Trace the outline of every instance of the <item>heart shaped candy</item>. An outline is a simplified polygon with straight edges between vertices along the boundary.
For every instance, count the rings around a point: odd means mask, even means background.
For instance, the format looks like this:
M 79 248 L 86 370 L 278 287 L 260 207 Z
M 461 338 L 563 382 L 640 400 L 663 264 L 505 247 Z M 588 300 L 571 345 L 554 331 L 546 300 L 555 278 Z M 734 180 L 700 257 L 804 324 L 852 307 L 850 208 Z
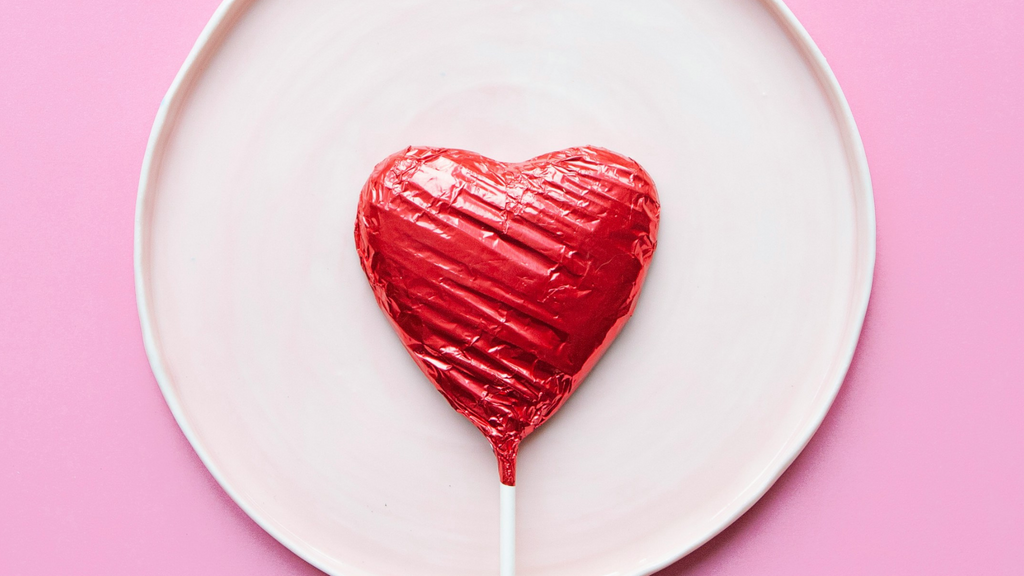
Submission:
M 456 410 L 470 419 L 491 442 L 498 460 L 501 482 L 514 486 L 516 457 L 521 440 L 556 412 L 577 387 L 630 317 L 655 248 L 659 216 L 658 194 L 650 177 L 635 161 L 599 147 L 578 147 L 548 154 L 520 163 L 503 163 L 463 150 L 411 147 L 379 163 L 361 192 L 355 231 L 356 244 L 362 265 L 380 305 L 417 364 Z

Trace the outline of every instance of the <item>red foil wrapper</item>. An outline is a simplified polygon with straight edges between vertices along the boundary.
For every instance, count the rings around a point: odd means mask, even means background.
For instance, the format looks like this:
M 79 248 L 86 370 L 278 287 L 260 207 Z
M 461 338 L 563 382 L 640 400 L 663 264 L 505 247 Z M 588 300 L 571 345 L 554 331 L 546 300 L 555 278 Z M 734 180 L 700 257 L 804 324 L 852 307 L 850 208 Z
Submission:
M 553 415 L 574 391 L 632 314 L 655 247 L 659 216 L 657 189 L 649 176 L 634 160 L 597 147 L 578 147 L 548 154 L 520 163 L 503 163 L 464 150 L 411 147 L 379 163 L 361 192 L 355 231 L 356 246 L 365 272 L 379 304 L 417 364 L 456 410 L 471 420 L 491 442 L 498 460 L 501 482 L 514 486 L 516 458 L 521 440 Z

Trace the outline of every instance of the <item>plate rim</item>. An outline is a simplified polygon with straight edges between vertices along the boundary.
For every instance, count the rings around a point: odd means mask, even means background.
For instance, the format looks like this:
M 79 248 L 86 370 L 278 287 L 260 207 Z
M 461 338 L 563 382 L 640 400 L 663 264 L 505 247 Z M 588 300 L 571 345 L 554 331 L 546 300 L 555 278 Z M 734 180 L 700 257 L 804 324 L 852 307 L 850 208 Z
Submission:
M 692 541 L 684 542 L 678 550 L 662 558 L 651 559 L 624 576 L 649 576 L 672 565 L 721 533 L 759 501 L 799 456 L 822 424 L 845 380 L 860 338 L 873 286 L 877 250 L 876 221 L 873 188 L 864 145 L 849 104 L 835 74 L 815 42 L 783 0 L 752 0 L 761 3 L 790 37 L 815 75 L 834 112 L 847 155 L 855 197 L 863 206 L 862 222 L 854 230 L 865 239 L 856 241 L 855 274 L 849 329 L 834 361 L 834 378 L 822 382 L 818 410 L 807 414 L 809 427 L 792 435 L 775 458 L 775 468 L 768 468 L 733 500 L 706 534 Z M 145 352 L 160 390 L 178 426 L 206 468 L 229 497 L 262 529 L 295 554 L 318 569 L 336 576 L 374 576 L 347 564 L 343 574 L 327 563 L 334 558 L 305 543 L 300 537 L 262 514 L 258 505 L 247 500 L 229 484 L 196 435 L 175 392 L 158 347 L 155 327 L 149 307 L 149 291 L 144 270 L 147 259 L 146 222 L 162 156 L 177 116 L 187 101 L 192 87 L 205 70 L 205 64 L 214 54 L 240 18 L 257 0 L 222 0 L 196 41 L 160 103 L 148 140 L 141 168 L 134 220 L 133 261 L 136 298 Z

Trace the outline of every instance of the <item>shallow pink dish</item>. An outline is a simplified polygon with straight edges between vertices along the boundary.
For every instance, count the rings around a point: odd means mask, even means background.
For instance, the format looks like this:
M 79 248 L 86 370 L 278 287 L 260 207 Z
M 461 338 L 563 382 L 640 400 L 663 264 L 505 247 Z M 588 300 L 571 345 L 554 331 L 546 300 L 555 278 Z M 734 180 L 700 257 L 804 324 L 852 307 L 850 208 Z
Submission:
M 204 33 L 160 109 L 142 174 L 136 230 L 136 275 L 146 345 L 157 379 L 181 427 L 215 477 L 246 512 L 286 546 L 331 575 L 482 575 L 496 571 L 498 494 L 494 464 L 488 443 L 427 384 L 378 310 L 352 247 L 351 230 L 359 188 L 377 161 L 408 144 L 459 147 L 511 162 L 575 145 L 596 144 L 632 155 L 653 175 L 663 202 L 659 247 L 635 316 L 575 396 L 522 447 L 519 472 L 519 569 L 521 575 L 650 574 L 706 541 L 754 504 L 794 459 L 823 419 L 850 363 L 867 303 L 874 261 L 874 213 L 866 162 L 850 112 L 825 61 L 781 2 L 750 0 L 710 2 L 372 2 L 242 0 L 225 2 Z

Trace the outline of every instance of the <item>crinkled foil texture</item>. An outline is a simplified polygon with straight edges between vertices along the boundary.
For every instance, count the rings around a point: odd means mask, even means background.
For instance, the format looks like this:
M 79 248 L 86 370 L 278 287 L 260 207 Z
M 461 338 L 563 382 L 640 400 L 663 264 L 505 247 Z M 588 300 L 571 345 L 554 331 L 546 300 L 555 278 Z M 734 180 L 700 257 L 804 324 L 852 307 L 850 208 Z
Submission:
M 499 162 L 464 150 L 412 147 L 386 159 L 377 166 L 361 192 L 354 238 L 361 262 L 379 303 L 417 364 L 456 410 L 470 419 L 493 444 L 503 484 L 514 485 L 516 457 L 521 440 L 558 410 L 580 383 L 631 315 L 656 245 L 660 206 L 653 181 L 634 160 L 597 147 L 571 148 L 515 164 Z

